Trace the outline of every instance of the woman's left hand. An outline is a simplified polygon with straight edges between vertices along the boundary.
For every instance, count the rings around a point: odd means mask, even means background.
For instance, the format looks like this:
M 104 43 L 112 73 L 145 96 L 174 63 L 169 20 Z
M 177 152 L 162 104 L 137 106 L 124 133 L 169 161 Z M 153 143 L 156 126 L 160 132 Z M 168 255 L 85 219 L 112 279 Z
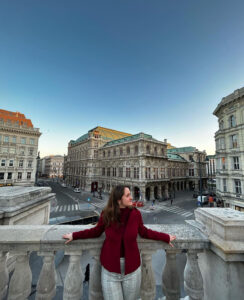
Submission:
M 173 247 L 175 246 L 170 242 L 176 239 L 176 236 L 174 235 L 168 235 L 170 236 L 170 240 L 169 244 L 172 248 Z

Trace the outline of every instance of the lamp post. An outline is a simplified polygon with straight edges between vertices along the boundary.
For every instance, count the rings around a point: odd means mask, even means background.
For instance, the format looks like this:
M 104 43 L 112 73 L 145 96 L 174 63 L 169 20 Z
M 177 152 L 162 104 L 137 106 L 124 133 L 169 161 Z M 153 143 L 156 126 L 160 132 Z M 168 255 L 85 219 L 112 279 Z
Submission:
M 201 198 L 200 197 L 201 201 L 201 206 L 202 204 L 202 183 L 201 168 L 200 155 L 200 151 L 198 154 L 199 162 L 199 172 L 200 186 L 200 196 Z
M 37 162 L 36 167 L 35 182 L 35 185 L 37 185 L 38 173 L 39 166 L 40 156 L 40 152 L 38 152 L 38 154 L 36 158 Z

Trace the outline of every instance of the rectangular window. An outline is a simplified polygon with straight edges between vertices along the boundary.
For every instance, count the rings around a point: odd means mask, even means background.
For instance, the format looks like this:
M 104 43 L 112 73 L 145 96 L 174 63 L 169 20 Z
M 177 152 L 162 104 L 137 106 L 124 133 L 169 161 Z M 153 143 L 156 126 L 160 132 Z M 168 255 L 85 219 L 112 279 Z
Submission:
M 194 169 L 189 169 L 189 176 L 194 176 Z
M 227 192 L 227 190 L 226 179 L 223 179 L 223 191 L 226 192 Z
M 123 168 L 121 167 L 119 167 L 119 177 L 123 177 Z
M 4 136 L 4 142 L 7 142 L 8 144 L 9 140 L 9 136 Z
M 139 167 L 135 167 L 134 170 L 134 177 L 135 179 L 139 179 Z
M 154 168 L 154 179 L 158 179 L 158 168 Z
M 151 172 L 149 167 L 147 168 L 146 169 L 146 178 L 149 179 L 151 178 Z
M 22 173 L 20 172 L 18 172 L 18 178 L 19 180 L 22 179 Z
M 23 167 L 23 162 L 25 161 L 21 160 L 19 162 L 19 167 Z
M 31 168 L 32 166 L 32 161 L 28 161 L 28 168 Z
M 113 177 L 116 177 L 116 168 L 113 168 Z
M 14 160 L 9 160 L 9 166 L 12 167 L 13 167 L 14 163 Z
M 8 175 L 7 179 L 12 179 L 12 173 L 8 173 Z
M 33 148 L 29 148 L 29 155 L 32 156 L 34 152 L 34 149 Z M 56 163 L 53 164 L 56 165 Z
M 25 148 L 20 148 L 20 155 L 25 155 Z
M 175 168 L 172 168 L 172 177 L 175 177 Z
M 165 178 L 165 169 L 163 168 L 161 168 L 161 178 Z
M 107 168 L 107 176 L 110 177 L 110 168 Z
M 7 147 L 3 147 L 2 149 L 2 153 L 8 153 L 8 148 Z
M 130 170 L 130 168 L 126 168 L 126 177 L 129 178 L 131 177 Z
M 233 161 L 234 167 L 235 170 L 239 170 L 239 157 L 233 157 Z
M 5 166 L 6 162 L 5 158 L 4 160 L 3 158 L 1 161 L 1 166 Z
M 237 135 L 235 134 L 236 135 L 231 135 L 231 144 L 232 148 L 237 148 L 238 146 Z
M 21 138 L 21 144 L 26 144 L 26 138 Z
M 235 193 L 240 194 L 241 194 L 241 181 L 239 179 L 235 179 L 234 181 L 235 185 Z
M 105 176 L 105 168 L 102 168 L 102 176 Z
M 34 139 L 32 138 L 30 138 L 30 144 L 33 145 L 34 145 Z
M 221 165 L 223 170 L 227 169 L 226 168 L 225 157 L 222 157 L 221 160 Z
M 220 138 L 220 149 L 224 150 L 225 148 L 225 139 L 224 138 Z
M 16 137 L 14 135 L 12 138 L 12 143 L 16 143 Z
M 10 154 L 15 154 L 15 148 L 10 148 L 9 151 Z
M 30 180 L 31 178 L 31 172 L 27 172 L 27 180 Z
M 0 174 L 0 180 L 3 180 L 4 178 L 4 173 L 2 171 Z

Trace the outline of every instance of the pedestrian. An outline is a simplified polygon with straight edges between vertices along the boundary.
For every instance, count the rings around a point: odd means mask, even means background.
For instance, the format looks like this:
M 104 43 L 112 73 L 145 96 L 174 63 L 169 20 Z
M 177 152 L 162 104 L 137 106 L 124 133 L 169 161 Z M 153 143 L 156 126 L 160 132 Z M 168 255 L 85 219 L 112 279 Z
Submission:
M 173 248 L 172 241 L 176 239 L 176 236 L 158 232 L 150 229 L 144 226 L 140 211 L 132 205 L 132 197 L 129 188 L 124 186 L 117 186 L 113 188 L 106 206 L 102 213 L 96 226 L 92 228 L 77 232 L 64 234 L 62 238 L 67 239 L 66 244 L 73 240 L 80 239 L 94 238 L 99 237 L 105 230 L 105 239 L 101 250 L 100 259 L 102 267 L 101 276 L 101 281 L 104 300 L 134 300 L 138 298 L 140 290 L 141 280 L 141 264 L 140 255 L 137 242 L 137 234 L 144 238 L 166 242 Z
M 213 207 L 214 205 L 214 200 L 212 195 L 210 195 L 208 200 L 209 202 L 210 207 Z
M 152 206 L 156 205 L 155 204 L 155 199 L 153 199 L 152 202 Z
M 173 203 L 173 198 L 172 196 L 170 200 L 171 202 L 171 207 Z

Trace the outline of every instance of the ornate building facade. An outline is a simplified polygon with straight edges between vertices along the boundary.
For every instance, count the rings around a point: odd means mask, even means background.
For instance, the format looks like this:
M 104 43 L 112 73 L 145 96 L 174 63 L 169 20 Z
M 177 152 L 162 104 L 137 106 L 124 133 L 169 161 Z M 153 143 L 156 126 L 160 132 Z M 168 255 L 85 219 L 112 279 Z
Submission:
M 24 185 L 29 186 L 34 185 L 35 181 L 37 160 L 36 160 L 38 148 L 38 141 L 41 134 L 38 128 L 34 128 L 30 119 L 26 119 L 24 114 L 4 110 L 0 110 L 0 185 Z
M 84 190 L 89 191 L 97 191 L 99 188 L 106 192 L 110 192 L 111 188 L 118 184 L 123 184 L 129 186 L 135 199 L 151 200 L 152 199 L 167 198 L 176 191 L 193 189 L 198 187 L 198 173 L 196 170 L 193 177 L 189 175 L 189 167 L 197 168 L 198 163 L 189 161 L 182 150 L 178 152 L 167 148 L 168 145 L 166 139 L 162 142 L 155 139 L 150 135 L 143 133 L 133 135 L 101 127 L 96 127 L 75 141 L 70 141 L 68 148 L 68 154 L 65 160 L 65 182 L 70 185 L 80 187 Z M 206 176 L 206 168 L 204 164 L 205 158 L 205 152 L 201 152 L 193 147 L 188 147 L 193 152 L 193 156 L 201 154 L 202 168 L 202 177 Z M 190 185 L 193 180 L 194 184 Z
M 50 155 L 40 159 L 39 166 L 39 171 L 38 169 L 39 176 L 51 178 L 57 178 L 55 177 L 62 178 L 63 178 L 64 164 L 64 156 L 60 155 Z
M 223 98 L 213 113 L 218 118 L 219 130 L 215 133 L 216 151 L 216 189 L 218 198 L 223 201 L 225 206 L 240 210 L 244 210 L 244 197 L 243 193 L 244 185 L 244 113 L 244 88 L 236 90 L 231 94 Z

